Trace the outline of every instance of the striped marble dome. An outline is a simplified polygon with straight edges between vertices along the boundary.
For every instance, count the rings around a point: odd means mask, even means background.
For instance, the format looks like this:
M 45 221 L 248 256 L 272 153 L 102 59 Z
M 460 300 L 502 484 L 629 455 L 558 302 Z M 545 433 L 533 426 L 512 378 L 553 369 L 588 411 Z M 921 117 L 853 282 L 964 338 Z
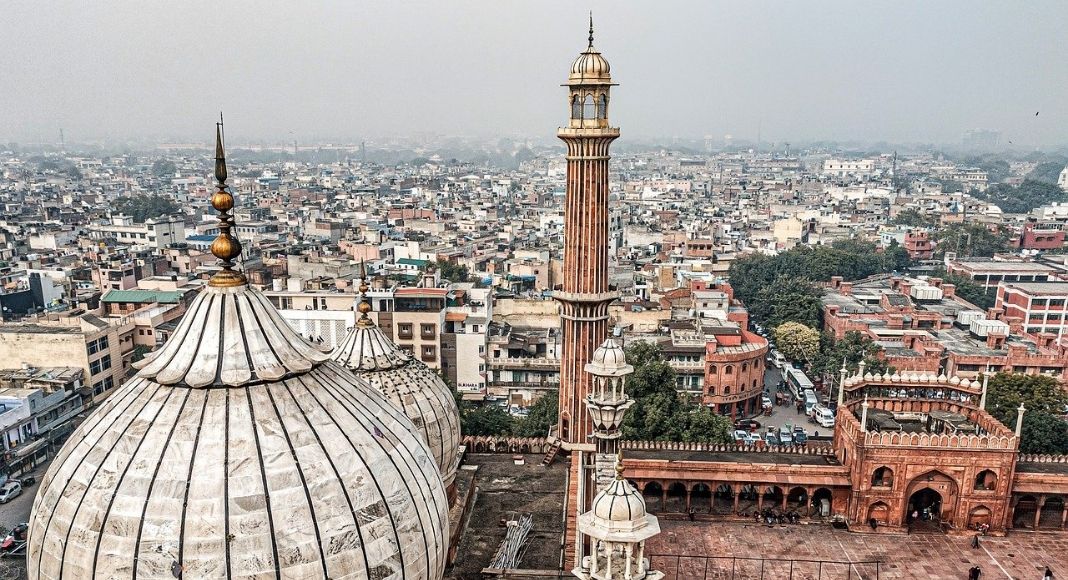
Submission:
M 27 565 L 30 579 L 149 578 L 298 578 L 439 580 L 443 576 L 447 544 L 447 500 L 437 464 L 410 421 L 377 391 L 299 337 L 259 292 L 243 285 L 206 287 L 191 305 L 169 342 L 142 365 L 138 375 L 117 389 L 68 439 L 41 482 L 30 519 Z
M 398 348 L 364 313 L 333 353 L 331 358 L 347 367 L 358 377 L 370 383 L 410 419 L 429 446 L 447 488 L 454 482 L 458 461 L 458 454 L 461 436 L 459 414 L 453 394 L 443 379 L 425 364 Z

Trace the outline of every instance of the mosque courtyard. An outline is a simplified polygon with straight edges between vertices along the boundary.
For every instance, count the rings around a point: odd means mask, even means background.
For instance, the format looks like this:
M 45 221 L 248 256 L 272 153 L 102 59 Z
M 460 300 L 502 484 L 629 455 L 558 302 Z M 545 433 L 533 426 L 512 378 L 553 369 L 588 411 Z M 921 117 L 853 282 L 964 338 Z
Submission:
M 967 578 L 968 569 L 977 563 L 983 571 L 982 579 L 1039 579 L 1048 564 L 1058 577 L 1068 575 L 1068 535 L 1056 533 L 1015 532 L 1003 538 L 983 537 L 979 549 L 971 548 L 971 538 L 926 534 L 905 535 L 853 533 L 823 525 L 776 525 L 772 527 L 748 523 L 661 520 L 662 533 L 649 541 L 646 554 L 652 554 L 652 565 L 666 574 L 666 580 L 737 579 L 789 579 L 792 559 L 793 579 L 898 579 L 953 580 Z M 819 560 L 845 562 L 871 562 L 866 564 L 818 564 Z

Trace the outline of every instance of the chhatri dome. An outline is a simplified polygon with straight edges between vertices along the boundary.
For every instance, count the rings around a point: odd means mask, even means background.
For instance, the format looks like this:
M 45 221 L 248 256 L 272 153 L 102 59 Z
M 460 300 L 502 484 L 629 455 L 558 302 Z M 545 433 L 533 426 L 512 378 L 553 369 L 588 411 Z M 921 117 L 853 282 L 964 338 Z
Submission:
M 588 42 L 588 48 L 577 57 L 571 68 L 568 84 L 592 84 L 607 83 L 611 85 L 610 66 L 607 60 L 593 47 L 593 23 L 591 14 Z
M 211 247 L 223 266 L 194 301 L 166 345 L 143 362 L 137 375 L 118 389 L 71 435 L 41 482 L 30 519 L 27 565 L 29 579 L 146 578 L 297 578 L 441 580 L 445 564 L 448 520 L 445 490 L 435 462 L 410 421 L 384 397 L 296 334 L 263 296 L 232 266 L 242 247 L 231 234 L 233 198 L 228 191 L 221 135 L 217 130 L 216 177 L 219 185 L 211 204 L 220 211 L 220 234 Z
M 425 364 L 397 347 L 368 316 L 372 308 L 366 297 L 367 290 L 366 272 L 362 272 L 363 278 L 360 289 L 362 296 L 358 309 L 361 315 L 355 325 L 332 354 L 332 358 L 375 387 L 412 421 L 429 446 L 448 490 L 453 484 L 457 468 L 461 433 L 458 408 L 451 390 L 442 378 Z

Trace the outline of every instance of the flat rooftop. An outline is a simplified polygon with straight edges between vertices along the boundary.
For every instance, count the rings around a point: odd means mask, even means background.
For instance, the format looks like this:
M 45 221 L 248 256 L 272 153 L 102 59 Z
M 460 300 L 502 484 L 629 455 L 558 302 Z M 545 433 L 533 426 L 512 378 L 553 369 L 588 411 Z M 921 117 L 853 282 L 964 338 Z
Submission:
M 475 498 L 462 534 L 453 568 L 445 577 L 460 580 L 482 580 L 481 570 L 487 567 L 506 533 L 504 523 L 510 515 L 514 517 L 526 513 L 532 514 L 534 527 L 529 536 L 525 552 L 520 563 L 521 569 L 558 570 L 560 565 L 561 545 L 564 530 L 562 519 L 566 490 L 565 485 L 569 462 L 559 459 L 548 467 L 542 465 L 543 455 L 524 454 L 525 465 L 515 465 L 511 454 L 500 453 L 484 454 L 467 453 L 462 466 L 479 466 L 475 478 Z
M 12 325 L 0 325 L 0 333 L 21 334 L 82 334 L 81 328 L 77 326 L 58 326 L 31 324 L 14 324 Z

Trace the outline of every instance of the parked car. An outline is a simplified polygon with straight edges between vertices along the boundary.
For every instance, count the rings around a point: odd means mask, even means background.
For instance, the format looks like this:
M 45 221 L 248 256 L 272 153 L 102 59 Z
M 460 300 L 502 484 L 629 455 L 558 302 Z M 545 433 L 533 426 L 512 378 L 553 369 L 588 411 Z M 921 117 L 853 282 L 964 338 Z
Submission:
M 756 442 L 756 437 L 747 431 L 743 430 L 734 430 L 734 440 L 736 444 L 743 445 L 752 445 Z
M 764 438 L 765 443 L 770 446 L 777 446 L 781 444 L 778 435 L 774 432 L 770 431 L 765 433 Z
M 21 494 L 22 490 L 22 485 L 16 481 L 10 481 L 0 488 L 0 504 L 9 502 L 10 501 Z
M 753 419 L 740 419 L 735 422 L 734 427 L 735 430 L 755 431 L 761 428 L 761 424 L 757 421 Z
M 36 483 L 35 477 L 31 476 L 24 476 L 18 480 L 22 487 L 26 488 Z
M 763 395 L 762 396 L 762 405 L 764 408 L 768 408 L 773 406 L 772 400 L 770 398 L 767 394 Z
M 833 428 L 835 424 L 835 420 L 834 413 L 826 407 L 819 406 L 814 409 L 813 415 L 815 418 L 817 423 L 822 427 L 829 428 Z
M 778 436 L 780 441 L 782 445 L 790 445 L 794 442 L 793 438 L 793 434 L 792 430 L 788 427 L 782 427 L 779 429 Z
M 795 444 L 800 445 L 807 445 L 808 436 L 804 429 L 800 426 L 794 427 L 793 439 Z

